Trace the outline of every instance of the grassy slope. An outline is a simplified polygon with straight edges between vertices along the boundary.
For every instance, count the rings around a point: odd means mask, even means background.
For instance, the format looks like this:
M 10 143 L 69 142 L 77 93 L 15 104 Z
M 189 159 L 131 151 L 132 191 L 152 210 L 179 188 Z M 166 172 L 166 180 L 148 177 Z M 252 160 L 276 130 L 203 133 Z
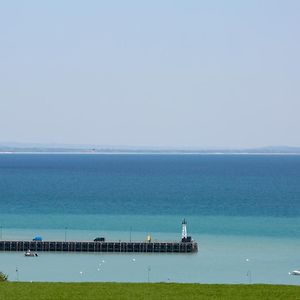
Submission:
M 75 300 L 80 299 L 92 300 L 97 299 L 178 299 L 182 300 L 189 299 L 241 299 L 245 300 L 250 299 L 294 299 L 292 300 L 300 299 L 300 287 L 296 286 L 255 285 L 219 285 L 185 284 L 160 283 L 156 284 L 142 284 L 120 283 L 27 283 L 10 282 L 6 283 L 0 283 L 0 299 L 15 300 L 13 299 L 32 300 L 38 299 L 49 300 L 56 299 L 60 300 L 69 299 Z

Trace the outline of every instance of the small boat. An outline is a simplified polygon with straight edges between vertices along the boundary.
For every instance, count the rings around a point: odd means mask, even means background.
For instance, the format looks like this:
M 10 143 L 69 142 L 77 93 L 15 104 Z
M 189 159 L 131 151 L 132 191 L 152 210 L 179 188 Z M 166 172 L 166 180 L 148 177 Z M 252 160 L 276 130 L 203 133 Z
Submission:
M 295 271 L 289 272 L 289 275 L 300 275 L 300 270 L 293 270 Z
M 27 250 L 24 255 L 28 257 L 36 257 L 39 255 L 36 253 L 32 252 L 29 250 Z

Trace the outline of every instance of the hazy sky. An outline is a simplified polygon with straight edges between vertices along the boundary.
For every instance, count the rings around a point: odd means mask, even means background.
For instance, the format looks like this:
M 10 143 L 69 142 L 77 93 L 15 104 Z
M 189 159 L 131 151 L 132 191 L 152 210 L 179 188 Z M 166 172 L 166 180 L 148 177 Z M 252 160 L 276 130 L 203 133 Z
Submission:
M 300 146 L 300 1 L 251 0 L 247 1 L 161 1 L 29 1 L 0 0 L 0 142 L 71 143 L 82 144 L 176 147 L 251 147 L 273 145 Z

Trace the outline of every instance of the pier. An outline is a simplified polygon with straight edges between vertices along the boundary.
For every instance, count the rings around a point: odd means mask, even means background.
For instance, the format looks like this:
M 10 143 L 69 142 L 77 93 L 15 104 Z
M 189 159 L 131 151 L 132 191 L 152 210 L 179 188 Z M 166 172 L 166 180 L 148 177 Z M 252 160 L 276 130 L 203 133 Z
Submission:
M 198 246 L 196 242 L 106 242 L 84 241 L 0 241 L 0 251 L 12 252 L 13 251 L 20 251 L 24 252 L 29 250 L 36 252 L 82 252 L 95 253 L 99 252 L 122 253 L 129 253 L 133 252 L 138 253 L 192 253 L 198 251 Z
M 32 241 L 14 241 L 12 240 L 0 241 L 0 251 L 12 252 L 13 251 L 20 251 L 24 252 L 29 250 L 35 252 L 82 252 L 95 253 L 99 252 L 122 253 L 194 253 L 198 251 L 198 244 L 189 236 L 187 236 L 187 223 L 185 219 L 182 222 L 182 233 L 180 242 L 164 242 L 152 241 L 150 236 L 148 236 L 147 241 L 136 242 L 114 241 L 106 241 L 104 237 L 95 238 L 94 241 L 43 241 L 40 236 L 35 237 Z

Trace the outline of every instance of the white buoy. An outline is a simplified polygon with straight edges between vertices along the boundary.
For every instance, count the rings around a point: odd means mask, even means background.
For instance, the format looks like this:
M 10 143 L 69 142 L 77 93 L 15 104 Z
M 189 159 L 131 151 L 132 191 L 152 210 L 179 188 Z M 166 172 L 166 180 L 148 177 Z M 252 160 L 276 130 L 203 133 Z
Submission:
M 134 262 L 137 260 L 134 258 L 131 260 Z

